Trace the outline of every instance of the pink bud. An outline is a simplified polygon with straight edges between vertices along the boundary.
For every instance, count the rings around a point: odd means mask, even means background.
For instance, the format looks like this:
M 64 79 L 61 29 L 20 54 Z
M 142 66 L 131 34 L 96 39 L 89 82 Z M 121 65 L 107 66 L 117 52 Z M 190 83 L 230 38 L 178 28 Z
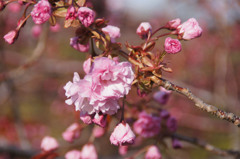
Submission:
M 94 145 L 89 143 L 89 144 L 84 145 L 81 152 L 81 159 L 97 159 L 98 157 L 96 150 Z
M 101 127 L 97 126 L 95 126 L 93 130 L 93 133 L 94 137 L 98 138 L 104 135 L 105 131 L 105 129 Z
M 177 31 L 178 29 L 178 34 L 180 35 L 182 39 L 186 40 L 190 40 L 194 38 L 196 38 L 200 36 L 201 36 L 202 32 L 202 28 L 199 25 L 196 19 L 194 18 L 190 18 L 189 20 L 178 26 Z
M 115 43 L 116 42 L 115 39 L 120 37 L 121 36 L 120 32 L 120 28 L 116 27 L 117 26 L 107 25 L 106 27 L 102 28 L 102 30 L 104 33 L 109 35 L 111 39 L 111 42 Z
M 88 114 L 86 113 L 88 112 L 85 112 L 81 111 L 80 114 L 80 119 L 86 124 L 91 124 L 92 122 L 92 117 Z
M 102 127 L 105 127 L 107 123 L 107 115 L 106 114 L 102 115 L 104 114 L 99 115 L 96 113 L 94 117 L 94 119 L 92 119 L 93 123 L 94 123 Z
M 160 115 L 161 118 L 167 119 L 170 115 L 168 111 L 166 110 L 161 110 Z
M 78 123 L 74 123 L 68 127 L 62 134 L 62 136 L 64 139 L 65 140 L 69 142 L 73 142 L 72 141 L 80 136 L 80 128 Z
M 169 117 L 167 120 L 166 124 L 169 131 L 171 132 L 175 132 L 177 129 L 177 120 L 173 117 Z
M 173 20 L 172 20 L 167 23 L 165 27 L 171 30 L 173 30 L 177 29 L 177 27 L 181 24 L 181 20 L 178 18 Z
M 160 87 L 160 91 L 154 93 L 153 98 L 158 102 L 161 104 L 166 104 L 170 96 L 171 92 L 171 91 L 164 89 L 166 88 Z
M 41 149 L 43 149 L 45 151 L 52 151 L 56 150 L 59 146 L 59 145 L 56 139 L 52 137 L 48 136 L 46 136 L 42 139 L 41 144 Z
M 31 13 L 32 18 L 35 24 L 40 24 L 44 23 L 50 18 L 51 14 L 51 6 L 49 2 L 47 1 L 49 0 L 42 0 L 38 1 L 38 3 L 34 5 L 34 7 Z
M 151 23 L 146 22 L 142 22 L 138 27 L 136 32 L 142 39 L 146 39 L 148 37 L 148 33 L 151 32 L 152 32 L 152 28 L 150 24 Z
M 88 74 L 90 72 L 91 66 L 91 58 L 88 58 L 88 59 L 84 61 L 83 65 L 83 69 L 86 74 Z
M 54 26 L 50 26 L 50 30 L 53 32 L 59 32 L 60 28 L 60 26 L 57 22 Z
M 177 39 L 173 39 L 169 37 L 165 39 L 165 41 L 164 48 L 167 53 L 173 54 L 177 53 L 181 51 L 181 44 L 179 40 Z
M 75 150 L 70 150 L 72 151 L 68 151 L 65 155 L 65 159 L 81 159 L 81 151 Z
M 153 145 L 149 147 L 147 153 L 146 151 L 145 159 L 161 159 L 162 157 L 157 146 Z
M 182 144 L 181 143 L 178 139 L 174 138 L 172 140 L 172 146 L 175 150 L 176 149 L 182 148 Z
M 129 145 L 133 144 L 135 139 L 135 135 L 128 124 L 123 122 L 121 123 L 119 123 L 115 128 L 110 137 L 111 144 L 113 144 L 117 146 L 125 145 Z
M 123 156 L 127 154 L 128 150 L 128 146 L 119 146 L 118 153 L 119 151 L 119 154 Z
M 38 38 L 40 35 L 42 31 L 42 26 L 40 25 L 34 25 L 32 28 L 31 32 L 33 37 Z
M 89 48 L 89 44 L 83 45 L 78 42 L 78 37 L 72 37 L 74 38 L 70 38 L 70 46 L 71 46 L 75 49 L 81 52 L 88 52 Z
M 95 12 L 89 8 L 85 7 L 80 7 L 78 10 L 78 17 L 82 24 L 86 27 L 90 26 L 94 21 L 95 17 Z
M 74 6 L 72 4 L 68 9 L 67 11 L 66 18 L 64 19 L 69 20 L 67 19 L 73 20 L 77 18 L 77 12 Z
M 17 30 L 13 30 L 9 32 L 4 36 L 4 39 L 7 43 L 12 44 L 15 42 L 18 37 L 19 33 Z

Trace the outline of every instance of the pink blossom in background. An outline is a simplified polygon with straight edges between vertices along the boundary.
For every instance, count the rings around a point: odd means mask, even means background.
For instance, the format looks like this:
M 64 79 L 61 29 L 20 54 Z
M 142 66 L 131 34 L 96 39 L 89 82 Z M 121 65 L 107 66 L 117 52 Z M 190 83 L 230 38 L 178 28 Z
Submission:
M 97 126 L 96 125 L 93 129 L 93 133 L 94 137 L 98 138 L 104 135 L 105 131 L 105 129 L 101 127 Z
M 77 13 L 76 9 L 72 4 L 68 9 L 67 11 L 66 18 L 64 19 L 69 20 L 67 19 L 73 20 L 77 18 Z
M 75 150 L 70 150 L 72 151 L 68 151 L 65 155 L 65 159 L 81 159 L 81 151 Z
M 83 65 L 83 69 L 86 74 L 88 74 L 90 72 L 91 66 L 91 60 L 93 59 L 89 58 L 88 59 L 84 61 Z
M 104 128 L 105 126 L 106 128 L 107 122 L 107 115 L 103 115 L 103 114 L 100 115 L 96 113 L 93 119 L 92 118 L 92 122 Z
M 85 112 L 81 111 L 80 114 L 80 118 L 85 124 L 89 124 L 88 125 L 92 123 L 92 117 L 88 114 Z
M 165 39 L 164 48 L 166 52 L 171 54 L 175 54 L 181 51 L 181 44 L 179 40 L 177 39 L 173 39 L 169 37 Z
M 148 37 L 148 33 L 151 32 L 152 32 L 152 27 L 149 22 L 142 22 L 138 27 L 136 31 L 136 32 L 142 39 L 146 39 Z
M 178 139 L 174 138 L 172 140 L 172 146 L 174 149 L 178 149 L 182 148 L 182 144 L 181 143 Z
M 59 24 L 57 22 L 54 26 L 50 26 L 50 30 L 53 32 L 59 32 L 61 28 Z
M 102 30 L 104 33 L 109 35 L 111 39 L 111 42 L 115 43 L 117 41 L 115 39 L 120 37 L 121 36 L 120 32 L 120 28 L 116 27 L 117 26 L 107 25 L 106 27 L 102 28 Z
M 95 12 L 89 8 L 85 7 L 80 7 L 78 10 L 77 15 L 78 13 L 78 17 L 82 24 L 86 27 L 90 26 L 94 21 L 95 17 Z
M 121 156 L 123 156 L 127 154 L 128 150 L 128 146 L 119 146 L 119 147 L 118 151 Z
M 62 134 L 62 136 L 65 141 L 72 142 L 72 141 L 80 136 L 80 128 L 78 123 L 74 123 L 70 125 Z
M 14 13 L 18 13 L 21 9 L 21 5 L 18 3 L 12 3 L 8 4 L 8 5 L 7 9 L 11 11 L 10 12 Z
M 51 151 L 56 150 L 59 146 L 59 145 L 56 139 L 52 137 L 48 136 L 46 136 L 42 139 L 41 144 L 41 149 L 45 151 Z
M 33 10 L 31 11 L 31 15 L 33 20 L 35 24 L 40 24 L 44 23 L 50 18 L 51 14 L 51 6 L 49 2 L 47 1 L 49 0 L 40 0 L 36 5 L 35 3 Z
M 162 157 L 160 152 L 159 151 L 158 147 L 154 145 L 153 145 L 149 147 L 145 155 L 145 159 L 161 159 Z
M 128 124 L 126 123 L 119 123 L 115 128 L 110 137 L 110 141 L 112 145 L 113 144 L 117 146 L 128 145 L 129 145 L 133 144 L 135 139 L 135 135 Z
M 65 95 L 70 99 L 66 100 L 67 105 L 75 104 L 75 111 L 79 110 L 87 113 L 88 114 L 100 113 L 112 115 L 115 114 L 120 107 L 118 103 L 118 99 L 128 94 L 128 93 L 131 88 L 131 84 L 134 78 L 134 73 L 133 73 L 131 64 L 128 62 L 123 62 L 117 63 L 109 58 L 103 57 L 99 57 L 101 58 L 96 58 L 92 64 L 91 72 L 85 75 L 84 79 L 80 79 L 78 73 L 74 73 L 73 82 L 68 82 L 64 87 L 66 92 Z
M 190 40 L 194 38 L 196 38 L 200 36 L 201 36 L 202 32 L 202 28 L 199 25 L 196 19 L 195 18 L 191 18 L 189 19 L 185 22 L 179 26 L 178 25 L 177 31 L 178 29 L 178 34 L 182 36 L 182 39 L 186 40 Z
M 85 44 L 85 45 L 79 43 L 78 41 L 78 37 L 72 37 L 74 38 L 70 38 L 70 46 L 77 50 L 81 52 L 88 52 L 89 50 L 89 44 Z
M 38 38 L 42 32 L 42 26 L 40 25 L 34 25 L 31 30 L 32 36 L 36 38 Z
M 94 145 L 89 143 L 89 144 L 84 145 L 81 152 L 81 159 L 97 159 L 98 157 L 97 152 Z
M 166 124 L 169 131 L 171 132 L 175 132 L 177 129 L 177 120 L 173 117 L 169 117 L 167 120 Z
M 161 87 L 160 86 L 160 91 L 155 92 L 153 96 L 154 99 L 161 104 L 166 104 L 169 99 L 171 92 L 170 90 L 166 90 L 165 88 Z
M 18 31 L 14 30 L 13 30 L 9 32 L 5 35 L 4 34 L 4 39 L 7 43 L 12 44 L 15 42 L 18 37 L 19 33 Z
M 177 27 L 181 24 L 181 20 L 178 18 L 173 20 L 172 20 L 167 23 L 165 27 L 171 29 L 172 30 L 177 29 Z
M 148 114 L 144 111 L 139 114 L 139 117 L 137 121 L 135 121 L 133 127 L 135 132 L 141 136 L 146 138 L 148 137 L 152 137 L 156 135 L 160 132 L 161 124 L 161 118 L 156 116 L 154 116 L 150 114 Z

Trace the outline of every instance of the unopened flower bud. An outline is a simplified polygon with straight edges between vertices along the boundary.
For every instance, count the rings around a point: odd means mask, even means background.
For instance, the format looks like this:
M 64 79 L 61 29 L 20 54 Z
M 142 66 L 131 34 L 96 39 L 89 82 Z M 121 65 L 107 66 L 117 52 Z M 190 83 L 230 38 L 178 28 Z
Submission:
M 181 143 L 178 139 L 174 138 L 172 140 L 172 146 L 174 149 L 178 149 L 182 148 L 182 144 Z
M 72 141 L 80 136 L 80 128 L 78 123 L 74 123 L 68 127 L 62 134 L 62 136 L 64 139 L 65 140 L 69 142 L 73 142 Z
M 59 146 L 59 145 L 56 139 L 52 137 L 48 136 L 45 136 L 42 140 L 41 145 L 41 149 L 43 149 L 45 151 L 52 151 L 56 150 Z
M 89 143 L 89 144 L 84 145 L 81 152 L 81 159 L 97 159 L 98 157 L 96 150 L 94 145 Z
M 145 158 L 146 159 L 161 159 L 162 157 L 157 146 L 153 145 L 149 147 L 146 153 Z
M 75 150 L 70 150 L 72 151 L 68 151 L 65 155 L 65 159 L 81 159 L 81 151 Z
M 169 37 L 165 39 L 164 48 L 167 53 L 171 54 L 175 54 L 181 51 L 181 44 L 179 40 L 177 39 L 173 39 Z
M 117 146 L 125 145 L 129 145 L 133 144 L 135 139 L 135 135 L 128 124 L 124 122 L 120 123 L 115 127 L 115 128 L 110 137 L 111 144 L 113 144 Z
M 17 30 L 13 30 L 9 32 L 4 36 L 4 39 L 7 43 L 12 44 L 15 42 L 18 37 L 19 33 L 19 31 Z
M 185 22 L 177 27 L 178 34 L 182 39 L 186 40 L 190 40 L 194 38 L 196 38 L 200 36 L 201 36 L 202 32 L 202 28 L 199 25 L 196 19 L 195 18 L 191 18 L 189 19 Z
M 165 26 L 165 28 L 167 28 L 171 30 L 173 30 L 177 29 L 177 27 L 181 24 L 181 20 L 178 18 L 173 20 L 172 20 L 168 22 Z
M 103 28 L 101 27 L 106 27 L 106 23 L 104 19 L 96 19 L 95 21 L 95 25 L 98 27 Z
M 164 89 L 166 88 L 160 87 L 160 91 L 154 93 L 153 98 L 158 102 L 161 104 L 166 104 L 170 96 L 171 92 L 171 91 Z
M 142 39 L 146 39 L 148 36 L 149 32 L 152 32 L 152 28 L 150 24 L 151 23 L 146 22 L 142 22 L 138 27 L 136 32 Z

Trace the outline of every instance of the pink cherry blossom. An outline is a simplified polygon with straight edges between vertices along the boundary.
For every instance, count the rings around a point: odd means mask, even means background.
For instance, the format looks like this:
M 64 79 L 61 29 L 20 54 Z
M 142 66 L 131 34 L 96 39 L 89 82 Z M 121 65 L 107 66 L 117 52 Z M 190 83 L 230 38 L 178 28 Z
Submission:
M 152 27 L 149 22 L 142 22 L 138 27 L 136 31 L 136 32 L 142 39 L 146 39 L 148 35 L 149 32 L 152 32 Z
M 79 110 L 87 113 L 88 114 L 101 113 L 110 115 L 115 114 L 120 107 L 118 103 L 118 99 L 128 94 L 131 87 L 131 84 L 134 78 L 134 74 L 132 70 L 130 62 L 123 62 L 117 63 L 109 58 L 103 57 L 99 57 L 101 58 L 96 58 L 92 64 L 91 72 L 85 75 L 84 79 L 80 79 L 78 73 L 74 73 L 73 82 L 68 82 L 64 87 L 66 92 L 65 94 L 69 99 L 65 101 L 69 105 L 74 104 L 76 111 Z
M 167 23 L 165 27 L 172 30 L 177 29 L 177 27 L 181 24 L 181 20 L 178 18 L 173 20 L 172 20 Z
M 173 39 L 169 37 L 165 39 L 164 48 L 166 52 L 171 54 L 175 54 L 181 51 L 181 44 L 179 40 L 177 39 Z
M 18 37 L 19 32 L 17 30 L 13 30 L 9 32 L 4 36 L 4 39 L 7 43 L 12 44 L 15 42 Z
M 148 114 L 144 111 L 139 114 L 139 118 L 136 122 L 135 120 L 133 127 L 135 132 L 141 136 L 146 138 L 148 137 L 152 137 L 156 135 L 160 132 L 161 124 L 161 118 L 159 117 Z
M 59 146 L 59 145 L 56 139 L 52 137 L 48 136 L 46 136 L 42 139 L 41 144 L 41 149 L 43 149 L 45 151 L 51 151 L 56 150 Z
M 89 58 L 88 59 L 84 61 L 83 65 L 83 69 L 86 74 L 88 74 L 90 72 L 91 66 L 91 60 L 93 59 Z
M 115 128 L 110 137 L 110 141 L 112 145 L 113 144 L 117 146 L 125 145 L 129 145 L 133 144 L 135 139 L 135 135 L 128 124 L 121 122 L 123 123 L 119 123 Z
M 71 46 L 75 49 L 81 52 L 88 52 L 89 48 L 89 44 L 84 45 L 79 43 L 78 41 L 78 37 L 72 37 L 74 38 L 70 38 L 70 46 Z
M 68 151 L 65 155 L 65 159 L 81 159 L 81 151 L 75 150 L 70 150 L 72 151 Z
M 42 26 L 40 25 L 34 25 L 31 30 L 32 36 L 36 38 L 38 38 L 42 32 Z
M 96 150 L 94 145 L 89 143 L 89 144 L 84 145 L 81 152 L 81 159 L 97 159 L 98 157 Z
M 82 24 L 86 27 L 90 26 L 94 21 L 95 17 L 95 12 L 89 8 L 85 7 L 80 7 L 78 10 L 77 15 L 78 13 L 78 17 Z
M 69 142 L 73 142 L 72 141 L 80 136 L 80 128 L 78 123 L 74 123 L 68 127 L 62 134 L 62 136 L 64 139 L 65 140 Z
M 117 26 L 107 25 L 106 27 L 102 28 L 102 30 L 104 33 L 109 35 L 111 39 L 111 43 L 112 41 L 113 43 L 117 41 L 115 39 L 120 37 L 121 36 L 120 32 L 120 28 L 116 27 Z
M 153 145 L 149 147 L 148 150 L 145 155 L 145 159 L 161 159 L 162 157 L 157 146 Z
M 64 19 L 69 20 L 67 19 L 73 20 L 77 18 L 77 12 L 75 7 L 71 5 L 68 9 L 67 11 L 66 18 Z
M 98 138 L 104 135 L 105 131 L 105 129 L 101 127 L 97 126 L 95 126 L 93 130 L 93 133 L 94 137 Z
M 35 24 L 40 24 L 44 23 L 50 18 L 51 14 L 51 6 L 49 2 L 47 1 L 49 0 L 42 0 L 38 1 L 38 3 L 34 5 L 34 7 L 31 13 L 31 15 Z
M 161 104 L 166 104 L 169 99 L 171 92 L 171 91 L 164 89 L 166 88 L 160 87 L 160 90 L 154 93 L 153 98 L 158 102 Z
M 202 32 L 202 28 L 199 25 L 196 19 L 195 18 L 191 18 L 189 19 L 185 22 L 182 24 L 178 26 L 177 31 L 178 29 L 178 33 L 182 38 L 182 39 L 186 40 L 190 40 L 194 38 L 196 38 L 200 36 L 201 36 Z

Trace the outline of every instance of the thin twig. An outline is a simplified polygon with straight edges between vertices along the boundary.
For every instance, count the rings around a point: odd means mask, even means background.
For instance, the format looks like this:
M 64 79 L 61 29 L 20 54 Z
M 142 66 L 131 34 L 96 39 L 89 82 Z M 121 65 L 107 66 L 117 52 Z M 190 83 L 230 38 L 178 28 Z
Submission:
M 174 138 L 176 138 L 180 140 L 185 141 L 189 143 L 193 144 L 202 148 L 206 150 L 207 151 L 214 153 L 221 156 L 233 156 L 237 157 L 240 156 L 240 152 L 239 151 L 229 150 L 225 150 L 218 148 L 217 148 L 210 144 L 204 141 L 200 140 L 197 138 L 196 138 L 185 136 L 178 134 L 177 135 L 176 133 L 171 136 Z
M 160 86 L 164 87 L 165 89 L 175 91 L 187 97 L 194 102 L 196 107 L 207 112 L 216 116 L 221 119 L 226 120 L 230 122 L 239 127 L 240 127 L 240 117 L 230 112 L 227 112 L 220 109 L 215 106 L 208 104 L 204 103 L 201 99 L 192 94 L 191 91 L 186 88 L 183 88 L 172 83 L 162 78 L 159 78 L 155 76 L 154 76 L 150 79 Z

